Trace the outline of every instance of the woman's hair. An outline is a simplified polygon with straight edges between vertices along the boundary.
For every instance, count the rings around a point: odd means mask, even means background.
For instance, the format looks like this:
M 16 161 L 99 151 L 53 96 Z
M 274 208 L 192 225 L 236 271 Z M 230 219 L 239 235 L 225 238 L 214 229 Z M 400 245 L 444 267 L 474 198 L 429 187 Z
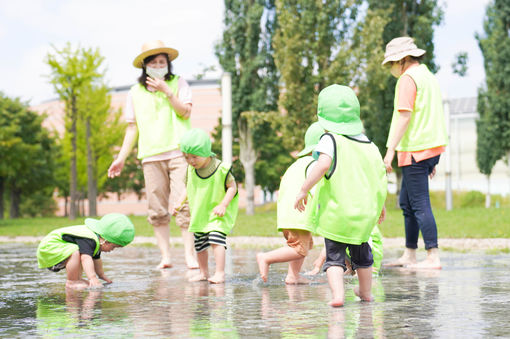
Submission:
M 147 78 L 146 67 L 147 64 L 154 59 L 159 55 L 163 55 L 166 58 L 168 67 L 168 73 L 164 76 L 164 80 L 166 81 L 171 80 L 175 76 L 172 72 L 172 65 L 170 60 L 168 54 L 164 53 L 159 53 L 161 54 L 157 54 L 146 57 L 143 61 L 142 69 L 142 73 L 138 79 L 138 82 L 147 89 L 147 85 L 146 82 Z

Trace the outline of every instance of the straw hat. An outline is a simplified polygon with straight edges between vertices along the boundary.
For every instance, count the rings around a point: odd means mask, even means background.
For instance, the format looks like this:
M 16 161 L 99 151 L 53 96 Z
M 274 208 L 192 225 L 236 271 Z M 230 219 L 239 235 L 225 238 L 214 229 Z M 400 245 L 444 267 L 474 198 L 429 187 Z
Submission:
M 424 55 L 426 51 L 418 48 L 414 42 L 414 39 L 410 37 L 399 37 L 391 40 L 386 46 L 384 58 L 382 65 L 386 64 L 387 62 L 394 61 L 398 61 L 402 59 L 407 56 L 411 56 L 418 57 Z
M 168 54 L 170 61 L 174 60 L 179 54 L 177 50 L 169 47 L 166 47 L 162 41 L 158 40 L 152 40 L 154 41 L 149 41 L 143 44 L 141 49 L 141 53 L 134 59 L 133 63 L 134 67 L 138 68 L 142 68 L 144 59 L 149 56 L 163 53 Z

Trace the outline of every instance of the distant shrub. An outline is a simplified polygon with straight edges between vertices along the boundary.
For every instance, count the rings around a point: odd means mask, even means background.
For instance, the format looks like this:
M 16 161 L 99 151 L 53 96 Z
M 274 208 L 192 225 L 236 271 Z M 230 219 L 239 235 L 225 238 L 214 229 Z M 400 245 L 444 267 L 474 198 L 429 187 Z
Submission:
M 460 207 L 483 207 L 485 203 L 485 195 L 482 193 L 478 191 L 470 191 L 466 193 L 461 195 L 460 200 Z

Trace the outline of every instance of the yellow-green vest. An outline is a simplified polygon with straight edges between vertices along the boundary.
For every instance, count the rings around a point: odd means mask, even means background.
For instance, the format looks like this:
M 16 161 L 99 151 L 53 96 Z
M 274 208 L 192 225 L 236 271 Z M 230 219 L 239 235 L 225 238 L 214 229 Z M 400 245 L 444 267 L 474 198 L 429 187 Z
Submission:
M 138 158 L 141 159 L 173 150 L 178 149 L 180 139 L 184 132 L 191 128 L 190 120 L 181 118 L 172 107 L 166 94 L 159 91 L 153 92 L 148 91 L 141 84 L 137 84 L 131 87 L 132 100 L 139 134 L 138 141 Z M 166 81 L 172 92 L 176 95 L 178 94 L 178 76 L 174 76 L 171 80 Z
M 417 91 L 413 110 L 411 113 L 411 119 L 407 129 L 401 140 L 398 144 L 395 150 L 410 152 L 424 150 L 446 145 L 448 144 L 448 140 L 443 109 L 442 98 L 439 85 L 436 78 L 428 69 L 426 65 L 422 64 L 418 66 L 410 68 L 404 72 L 397 82 L 395 92 L 394 109 L 387 143 L 387 147 L 395 131 L 400 112 L 398 110 L 399 83 L 403 75 L 407 75 L 411 77 L 415 83 Z
M 277 228 L 279 232 L 285 229 L 299 229 L 314 232 L 315 228 L 318 206 L 316 197 L 318 192 L 316 188 L 314 197 L 310 193 L 304 213 L 294 208 L 294 203 L 297 195 L 306 178 L 306 172 L 309 166 L 315 161 L 312 156 L 305 156 L 296 160 L 285 172 L 281 180 L 279 188 L 277 206 Z M 320 186 L 317 183 L 316 187 Z
M 39 268 L 45 268 L 53 266 L 68 258 L 73 253 L 79 249 L 78 245 L 63 240 L 62 235 L 67 234 L 79 237 L 91 239 L 95 241 L 96 245 L 93 255 L 97 255 L 100 247 L 98 235 L 84 225 L 78 225 L 76 226 L 70 226 L 56 229 L 51 232 L 45 237 L 43 238 L 38 247 L 37 252 L 37 256 Z
M 236 194 L 229 204 L 226 209 L 225 215 L 221 217 L 213 213 L 213 209 L 222 201 L 225 196 L 227 188 L 226 181 L 231 168 L 230 164 L 226 164 L 221 162 L 213 173 L 209 176 L 205 178 L 200 177 L 192 166 L 188 166 L 187 179 L 187 193 L 191 216 L 189 228 L 189 232 L 200 232 L 207 233 L 213 231 L 218 231 L 225 234 L 229 234 L 235 223 L 238 211 L 238 194 Z
M 328 239 L 348 244 L 360 244 L 368 241 L 373 228 L 377 223 L 387 195 L 387 177 L 383 161 L 377 147 L 371 141 L 360 141 L 346 136 L 327 133 L 322 137 L 333 137 L 335 148 L 332 171 L 329 176 L 325 176 L 320 188 L 318 220 L 316 233 Z

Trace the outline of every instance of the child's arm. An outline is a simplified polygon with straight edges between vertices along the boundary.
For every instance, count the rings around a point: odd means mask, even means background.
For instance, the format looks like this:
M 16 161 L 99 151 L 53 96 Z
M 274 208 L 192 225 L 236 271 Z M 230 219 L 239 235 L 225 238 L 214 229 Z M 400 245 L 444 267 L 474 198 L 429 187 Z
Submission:
M 91 256 L 87 254 L 81 254 L 80 257 L 82 266 L 85 273 L 89 280 L 89 287 L 93 288 L 102 287 L 102 284 L 96 276 L 95 265 Z
M 305 206 L 307 202 L 307 195 L 310 189 L 326 174 L 330 167 L 332 161 L 331 157 L 323 153 L 320 153 L 317 163 L 311 171 L 309 175 L 306 179 L 302 186 L 300 191 L 296 197 L 294 208 L 295 208 L 301 211 L 305 211 Z
M 112 283 L 112 279 L 111 281 L 104 273 L 102 261 L 101 259 L 94 259 L 93 262 L 94 262 L 95 272 L 97 273 L 98 277 L 108 283 Z
M 231 201 L 234 197 L 237 192 L 237 186 L 235 180 L 230 181 L 232 182 L 227 182 L 226 187 L 227 185 L 227 188 L 225 196 L 220 204 L 219 204 L 213 209 L 213 213 L 221 217 L 224 216 L 226 209 Z
M 386 216 L 386 210 L 384 205 L 378 220 L 378 224 L 380 224 L 385 220 Z

